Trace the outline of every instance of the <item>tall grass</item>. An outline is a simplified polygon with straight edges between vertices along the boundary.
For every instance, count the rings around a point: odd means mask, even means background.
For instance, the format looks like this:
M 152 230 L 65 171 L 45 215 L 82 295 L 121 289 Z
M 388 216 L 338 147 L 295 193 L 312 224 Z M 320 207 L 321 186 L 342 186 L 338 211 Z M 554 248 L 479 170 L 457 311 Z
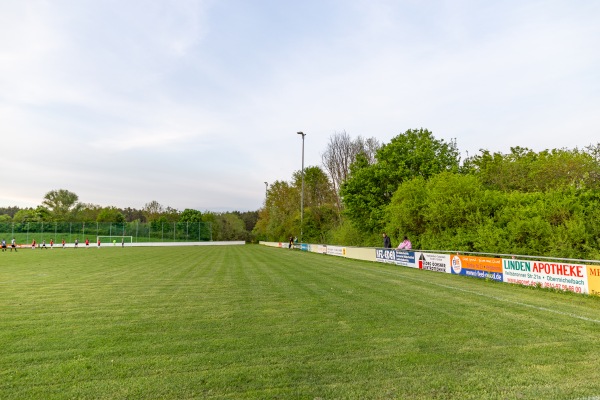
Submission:
M 217 399 L 264 398 L 423 399 L 578 399 L 600 396 L 600 301 L 596 298 L 519 287 L 380 264 L 257 246 L 212 247 L 21 250 L 17 253 L 0 253 L 0 399 L 128 398 Z

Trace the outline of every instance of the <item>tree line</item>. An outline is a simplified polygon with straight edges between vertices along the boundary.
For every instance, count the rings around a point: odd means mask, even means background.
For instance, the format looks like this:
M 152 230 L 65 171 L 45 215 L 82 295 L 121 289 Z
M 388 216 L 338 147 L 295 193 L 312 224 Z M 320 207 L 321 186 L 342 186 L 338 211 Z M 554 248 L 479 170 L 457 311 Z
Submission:
M 381 234 L 386 231 L 396 245 L 404 235 L 411 237 L 414 248 L 593 259 L 600 257 L 600 145 L 590 145 L 583 149 L 554 149 L 537 152 L 523 147 L 513 147 L 507 154 L 481 149 L 477 155 L 461 160 L 457 142 L 438 139 L 427 129 L 411 129 L 394 137 L 389 143 L 381 144 L 375 139 L 352 138 L 345 132 L 333 134 L 322 156 L 322 166 L 310 166 L 304 170 L 304 216 L 300 218 L 301 171 L 293 172 L 291 181 L 277 181 L 268 188 L 265 204 L 259 211 L 254 233 L 259 240 L 284 241 L 302 231 L 302 241 L 306 242 L 361 246 L 381 246 Z
M 159 230 L 163 225 L 175 223 L 209 223 L 211 227 L 213 240 L 240 240 L 253 241 L 254 237 L 252 231 L 258 218 L 258 211 L 241 212 L 237 211 L 219 213 L 207 211 L 203 212 L 192 209 L 187 209 L 180 211 L 169 206 L 164 206 L 156 201 L 147 202 L 142 209 L 130 208 L 120 208 L 112 206 L 103 207 L 95 204 L 79 202 L 78 195 L 66 189 L 48 191 L 44 196 L 41 204 L 34 208 L 21 208 L 16 206 L 0 207 L 0 224 L 53 222 L 112 223 L 118 224 L 136 222 L 149 224 L 153 230 Z

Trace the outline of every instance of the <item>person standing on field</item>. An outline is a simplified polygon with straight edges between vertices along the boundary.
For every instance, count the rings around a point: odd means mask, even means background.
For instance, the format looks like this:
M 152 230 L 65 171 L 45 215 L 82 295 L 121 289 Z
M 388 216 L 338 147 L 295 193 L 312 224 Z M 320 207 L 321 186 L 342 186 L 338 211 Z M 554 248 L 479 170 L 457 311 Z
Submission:
M 32 243 L 31 247 L 32 245 L 32 249 L 35 249 L 36 245 L 36 243 L 35 239 L 33 239 Z
M 7 248 L 6 242 L 5 239 L 2 239 L 1 244 L 2 252 L 5 252 Z
M 101 241 L 99 237 L 97 240 L 97 246 L 99 249 L 101 245 Z
M 65 246 L 65 240 L 63 237 L 62 242 L 62 247 L 64 250 Z
M 47 249 L 45 240 L 45 238 L 42 242 L 41 248 L 43 249 Z
M 74 243 L 74 247 L 77 248 L 78 248 L 78 238 L 76 238 Z
M 14 248 L 15 253 L 17 251 L 16 246 L 16 242 L 14 238 L 12 238 L 11 245 L 11 252 L 12 252 Z
M 52 237 L 50 240 L 50 248 L 53 249 L 53 246 L 54 242 Z
M 89 238 L 86 238 L 85 241 L 86 248 L 89 248 Z
M 389 237 L 386 233 L 383 233 L 383 247 L 386 248 L 391 248 L 391 241 Z

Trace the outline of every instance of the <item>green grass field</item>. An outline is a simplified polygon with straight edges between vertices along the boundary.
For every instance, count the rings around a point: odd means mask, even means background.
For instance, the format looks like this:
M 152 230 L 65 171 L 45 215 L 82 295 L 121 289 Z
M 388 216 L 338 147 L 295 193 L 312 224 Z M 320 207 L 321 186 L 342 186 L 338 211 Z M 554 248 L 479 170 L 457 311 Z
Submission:
M 600 399 L 600 298 L 566 294 L 335 257 L 248 245 L 227 247 L 131 248 L 25 250 L 0 254 L 0 399 L 346 399 Z

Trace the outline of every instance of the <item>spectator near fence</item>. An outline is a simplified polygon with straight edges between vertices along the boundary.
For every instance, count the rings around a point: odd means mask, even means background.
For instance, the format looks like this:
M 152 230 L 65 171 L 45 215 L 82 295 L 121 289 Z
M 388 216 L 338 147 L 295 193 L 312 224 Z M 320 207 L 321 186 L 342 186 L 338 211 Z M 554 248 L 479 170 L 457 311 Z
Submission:
M 391 241 L 389 237 L 386 233 L 383 233 L 383 247 L 386 248 L 391 248 Z
M 397 249 L 404 250 L 411 250 L 412 248 L 412 244 L 410 240 L 409 240 L 407 236 L 404 236 L 404 240 L 401 242 L 397 248 Z

